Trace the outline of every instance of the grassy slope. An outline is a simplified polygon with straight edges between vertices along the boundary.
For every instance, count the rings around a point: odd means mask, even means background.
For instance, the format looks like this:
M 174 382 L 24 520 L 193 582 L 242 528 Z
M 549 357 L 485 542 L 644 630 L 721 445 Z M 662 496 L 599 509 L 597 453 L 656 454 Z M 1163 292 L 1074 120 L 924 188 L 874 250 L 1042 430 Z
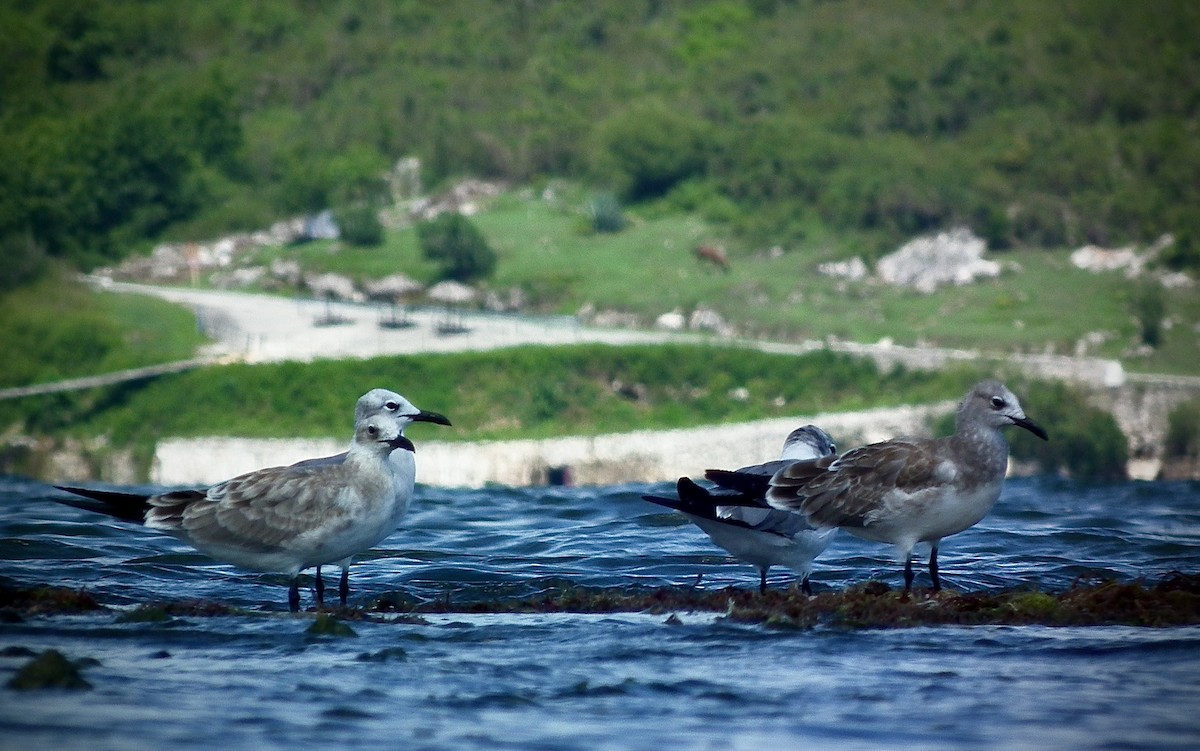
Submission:
M 676 308 L 687 311 L 701 305 L 714 308 L 747 334 L 776 339 L 819 339 L 829 336 L 869 343 L 888 336 L 903 345 L 924 342 L 938 346 L 996 351 L 1075 353 L 1077 342 L 1092 332 L 1102 332 L 1103 342 L 1087 347 L 1089 355 L 1119 358 L 1132 370 L 1193 374 L 1200 359 L 1200 297 L 1191 289 L 1165 290 L 1166 314 L 1171 323 L 1161 346 L 1148 356 L 1129 355 L 1139 333 L 1131 302 L 1139 287 L 1118 272 L 1095 274 L 1072 267 L 1068 250 L 1016 250 L 991 254 L 1007 268 L 999 278 L 925 295 L 869 282 L 843 283 L 817 273 L 817 266 L 832 255 L 822 243 L 801 244 L 778 256 L 746 250 L 694 215 L 653 209 L 633 218 L 632 226 L 617 234 L 588 234 L 581 209 L 585 197 L 577 191 L 554 203 L 527 194 L 508 194 L 473 219 L 501 258 L 491 287 L 523 287 L 533 305 L 542 311 L 573 314 L 584 304 L 636 313 L 648 324 L 658 315 Z M 315 269 L 371 278 L 400 271 L 429 282 L 435 269 L 420 256 L 414 230 L 391 232 L 382 248 L 341 248 L 324 243 L 266 252 L 256 262 L 288 255 Z M 728 275 L 699 264 L 690 253 L 697 242 L 727 242 L 734 263 Z
M 0 297 L 0 386 L 24 385 L 112 371 L 193 357 L 197 348 L 206 341 L 196 328 L 193 314 L 187 309 L 151 297 L 94 292 L 64 273 L 52 273 L 35 284 Z
M 956 371 L 932 377 L 902 373 L 879 375 L 871 363 L 827 352 L 799 358 L 719 347 L 612 347 L 596 345 L 553 348 L 527 347 L 498 352 L 374 358 L 366 361 L 331 361 L 214 367 L 111 389 L 63 428 L 82 435 L 109 434 L 118 444 L 163 436 L 240 435 L 257 437 L 342 435 L 348 433 L 351 404 L 362 393 L 376 386 L 395 388 L 421 407 L 447 413 L 455 423 L 453 430 L 437 431 L 438 440 L 505 439 L 676 427 L 916 401 L 933 401 L 958 392 L 975 374 Z M 741 386 L 750 393 L 744 400 L 730 394 Z

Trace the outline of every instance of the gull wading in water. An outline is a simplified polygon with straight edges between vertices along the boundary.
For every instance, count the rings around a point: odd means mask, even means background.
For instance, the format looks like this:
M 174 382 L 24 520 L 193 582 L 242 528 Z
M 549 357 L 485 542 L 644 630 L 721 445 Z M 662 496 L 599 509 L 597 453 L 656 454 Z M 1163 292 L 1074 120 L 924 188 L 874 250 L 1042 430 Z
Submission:
M 55 500 L 169 533 L 215 559 L 254 571 L 285 574 L 291 578 L 288 599 L 290 611 L 299 611 L 298 576 L 303 569 L 318 566 L 317 605 L 324 605 L 319 566 L 333 562 L 342 567 L 340 595 L 344 606 L 348 592 L 348 566 L 353 555 L 373 547 L 392 533 L 412 496 L 415 474 L 414 447 L 402 430 L 416 420 L 450 425 L 443 415 L 419 410 L 395 393 L 376 388 L 358 400 L 353 441 L 345 454 L 250 472 L 205 489 L 174 491 L 150 496 L 104 490 L 58 486 L 78 497 Z
M 807 425 L 792 431 L 785 441 L 780 460 L 747 467 L 728 473 L 710 472 L 708 477 L 720 486 L 711 491 L 682 476 L 677 483 L 678 498 L 643 496 L 645 500 L 679 511 L 702 530 L 718 545 L 735 557 L 758 568 L 760 575 L 760 592 L 766 592 L 768 571 L 772 565 L 785 566 L 796 573 L 806 594 L 812 594 L 810 579 L 813 559 L 824 551 L 836 529 L 816 529 L 800 514 L 766 507 L 764 497 L 771 477 L 782 468 L 795 461 L 812 460 L 835 454 L 836 448 L 828 433 L 815 426 Z M 722 477 L 734 476 L 733 484 L 722 484 Z
M 355 415 L 355 424 L 376 415 L 392 416 L 399 421 L 401 432 L 414 422 L 428 422 L 449 426 L 451 422 L 443 415 L 418 409 L 402 396 L 388 389 L 376 388 L 363 395 L 356 404 Z M 396 529 L 407 512 L 409 503 L 413 495 L 416 475 L 415 456 L 414 451 L 392 451 L 388 457 L 388 463 L 393 473 L 395 494 L 390 531 Z M 302 461 L 293 466 L 302 467 L 344 463 L 348 453 L 344 452 L 334 456 Z M 348 594 L 349 559 L 340 562 L 341 572 L 339 587 L 340 603 L 345 606 Z M 317 603 L 323 603 L 324 584 L 321 575 L 321 566 L 317 564 L 315 580 Z
M 801 513 L 816 527 L 841 528 L 861 538 L 893 545 L 898 559 L 905 561 L 905 594 L 912 590 L 912 551 L 917 542 L 930 543 L 929 571 L 934 592 L 941 590 L 936 557 L 941 539 L 969 528 L 981 520 L 998 500 L 1005 478 L 1009 447 L 1000 429 L 1015 424 L 1048 441 L 1046 430 L 1027 418 L 1016 396 L 997 380 L 986 380 L 975 385 L 965 396 L 957 409 L 954 434 L 939 439 L 898 438 L 853 449 L 840 456 L 792 463 L 778 470 L 770 480 L 765 500 L 774 508 Z

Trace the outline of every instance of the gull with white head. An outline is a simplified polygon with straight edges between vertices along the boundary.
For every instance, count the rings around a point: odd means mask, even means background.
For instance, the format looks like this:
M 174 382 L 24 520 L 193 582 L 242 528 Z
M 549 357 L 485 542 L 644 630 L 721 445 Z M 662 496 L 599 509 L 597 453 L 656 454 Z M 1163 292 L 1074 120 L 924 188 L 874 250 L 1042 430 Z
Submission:
M 106 490 L 59 486 L 74 495 L 58 501 L 172 534 L 214 559 L 254 571 L 290 576 L 289 610 L 299 611 L 298 577 L 302 569 L 335 563 L 343 568 L 341 598 L 344 605 L 348 590 L 348 568 L 352 556 L 373 547 L 392 533 L 412 494 L 415 474 L 414 446 L 402 430 L 416 420 L 450 425 L 443 415 L 419 410 L 395 393 L 376 388 L 358 400 L 353 441 L 345 454 L 250 472 L 204 489 L 174 491 L 156 495 L 142 495 Z M 318 606 L 322 605 L 322 585 L 317 584 Z
M 742 468 L 731 473 L 711 472 L 705 475 L 719 486 L 714 489 L 706 489 L 685 476 L 677 481 L 677 498 L 642 496 L 645 500 L 679 511 L 702 530 L 718 545 L 735 557 L 759 568 L 761 593 L 766 591 L 768 570 L 774 565 L 784 566 L 795 572 L 805 593 L 812 594 L 810 579 L 813 559 L 826 549 L 835 529 L 816 529 L 799 514 L 766 507 L 764 497 L 770 479 L 778 470 L 792 462 L 810 460 L 834 454 L 837 448 L 827 433 L 816 426 L 806 425 L 791 432 L 785 441 L 780 460 Z M 733 483 L 722 482 L 729 475 L 736 476 Z

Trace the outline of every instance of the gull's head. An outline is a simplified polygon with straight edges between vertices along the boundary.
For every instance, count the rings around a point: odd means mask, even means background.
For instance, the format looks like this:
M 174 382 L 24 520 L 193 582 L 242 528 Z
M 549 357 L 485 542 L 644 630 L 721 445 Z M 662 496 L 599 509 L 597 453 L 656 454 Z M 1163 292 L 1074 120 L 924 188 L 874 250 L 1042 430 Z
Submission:
M 356 445 L 372 448 L 385 455 L 396 449 L 415 451 L 413 443 L 402 434 L 402 421 L 392 414 L 375 414 L 356 421 L 355 436 L 354 440 Z
M 995 380 L 988 380 L 976 384 L 964 399 L 958 410 L 958 421 L 969 420 L 978 421 L 995 428 L 1001 428 L 1010 425 L 1016 425 L 1025 429 L 1044 440 L 1048 440 L 1048 435 L 1044 429 L 1027 418 L 1017 398 L 1007 387 Z
M 791 460 L 804 461 L 816 459 L 836 453 L 836 446 L 831 437 L 822 429 L 813 425 L 806 425 L 792 431 L 786 439 L 780 456 L 781 460 Z
M 412 422 L 429 422 L 447 426 L 451 424 L 448 418 L 440 414 L 419 409 L 401 395 L 387 389 L 375 388 L 363 395 L 356 404 L 355 415 L 356 424 L 375 415 L 387 415 L 395 418 L 399 423 L 401 432 Z

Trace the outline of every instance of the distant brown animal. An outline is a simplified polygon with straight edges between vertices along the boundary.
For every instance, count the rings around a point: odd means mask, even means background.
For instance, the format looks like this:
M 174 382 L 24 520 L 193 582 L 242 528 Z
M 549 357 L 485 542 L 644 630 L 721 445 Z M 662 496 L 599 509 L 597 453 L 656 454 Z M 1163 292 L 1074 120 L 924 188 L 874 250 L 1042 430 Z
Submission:
M 720 268 L 727 273 L 731 271 L 731 266 L 724 249 L 715 246 L 700 244 L 694 250 L 694 254 L 700 262 L 708 262 Z

